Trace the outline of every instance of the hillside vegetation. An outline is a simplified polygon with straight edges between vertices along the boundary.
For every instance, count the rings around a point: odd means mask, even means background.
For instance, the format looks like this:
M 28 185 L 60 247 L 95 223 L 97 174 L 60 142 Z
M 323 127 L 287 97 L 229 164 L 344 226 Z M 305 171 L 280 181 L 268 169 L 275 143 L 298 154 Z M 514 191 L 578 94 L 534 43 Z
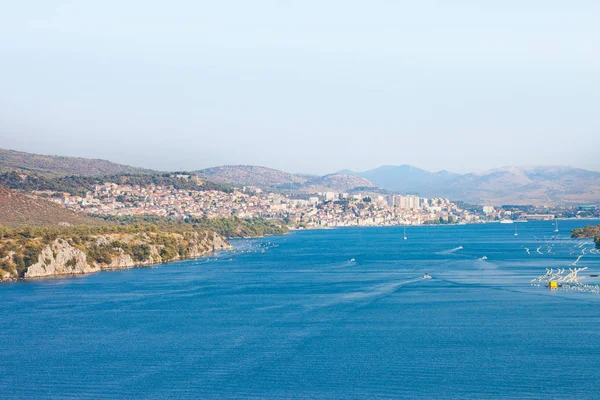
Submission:
M 0 228 L 0 280 L 8 280 L 70 274 L 83 274 L 108 269 L 128 268 L 141 265 L 148 265 L 200 256 L 211 251 L 230 247 L 218 234 L 201 229 L 196 229 L 189 225 L 184 226 L 160 227 L 150 224 L 141 225 L 94 227 L 77 227 L 61 229 L 29 227 L 19 230 Z
M 244 165 L 237 166 L 221 166 L 195 171 L 200 176 L 219 183 L 238 186 L 255 186 L 264 189 L 271 189 L 288 186 L 300 185 L 308 181 L 307 177 L 297 175 L 265 167 Z
M 46 191 L 65 192 L 74 195 L 81 195 L 88 191 L 92 190 L 95 185 L 102 185 L 106 183 L 137 185 L 143 187 L 151 185 L 169 187 L 180 190 L 192 190 L 197 191 L 216 190 L 230 192 L 230 188 L 224 185 L 198 179 L 197 176 L 186 173 L 125 174 L 102 176 L 82 176 L 78 175 L 55 177 L 49 177 L 33 174 L 29 174 L 12 171 L 0 175 L 0 184 L 11 189 L 29 191 Z
M 20 171 L 33 173 L 44 176 L 60 176 L 73 175 L 94 176 L 105 175 L 128 174 L 156 173 L 156 171 L 119 164 L 104 160 L 94 159 L 33 154 L 11 150 L 4 149 L 0 149 L 0 172 Z
M 47 226 L 70 225 L 106 225 L 105 221 L 79 214 L 64 208 L 47 200 L 36 197 L 30 196 L 14 191 L 8 189 L 0 185 L 0 225 L 11 226 Z
M 280 235 L 288 232 L 288 228 L 284 221 L 278 220 L 258 218 L 252 218 L 242 219 L 237 217 L 229 218 L 190 218 L 182 220 L 178 219 L 169 219 L 161 216 L 145 215 L 130 215 L 126 216 L 97 216 L 111 223 L 118 223 L 125 226 L 150 224 L 157 227 L 162 230 L 168 231 L 173 230 L 188 229 L 213 231 L 227 238 L 244 238 L 261 237 L 269 235 Z
M 587 226 L 583 228 L 578 228 L 573 230 L 570 237 L 577 238 L 593 238 L 595 243 L 596 247 L 600 249 L 600 225 L 595 226 Z

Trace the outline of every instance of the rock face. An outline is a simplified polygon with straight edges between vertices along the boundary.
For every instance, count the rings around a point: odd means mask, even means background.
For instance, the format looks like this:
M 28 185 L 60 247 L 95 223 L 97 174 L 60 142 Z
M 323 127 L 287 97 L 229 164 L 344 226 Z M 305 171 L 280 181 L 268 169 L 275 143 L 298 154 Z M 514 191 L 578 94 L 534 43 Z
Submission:
M 112 262 L 107 265 L 103 265 L 95 264 L 104 269 L 119 269 L 130 268 L 136 266 L 135 262 L 129 254 L 127 254 L 121 250 L 120 254 L 112 257 Z
M 224 239 L 219 235 L 215 233 L 210 234 L 203 238 L 198 234 L 196 233 L 194 237 L 194 245 L 189 248 L 189 257 L 193 258 L 202 256 L 208 252 L 214 251 L 231 249 L 231 245 Z
M 100 271 L 100 266 L 95 265 L 88 263 L 86 254 L 80 250 L 74 247 L 64 240 L 59 238 L 55 240 L 52 244 L 45 247 L 40 254 L 38 262 L 30 266 L 25 274 L 25 278 L 41 277 L 57 275 L 76 274 L 82 274 Z
M 7 271 L 0 270 L 0 282 L 4 281 L 8 281 L 12 280 L 12 274 Z
M 150 236 L 131 235 L 127 236 L 120 235 L 105 235 L 92 238 L 88 244 L 83 243 L 75 246 L 72 238 L 58 238 L 53 242 L 43 247 L 36 263 L 28 267 L 24 275 L 25 279 L 62 275 L 84 274 L 106 270 L 122 269 L 155 264 L 168 261 L 174 261 L 202 256 L 210 252 L 232 248 L 227 241 L 219 235 L 213 232 L 192 232 L 185 235 L 171 234 L 170 238 L 180 247 L 187 251 L 170 255 L 164 252 L 164 245 L 152 244 Z M 132 255 L 131 246 L 141 244 L 147 246 L 148 252 L 145 260 L 138 256 L 137 261 Z M 95 260 L 89 256 L 91 249 L 103 249 L 110 256 L 98 259 L 97 255 Z M 8 272 L 1 270 L 0 280 L 11 280 L 17 278 Z

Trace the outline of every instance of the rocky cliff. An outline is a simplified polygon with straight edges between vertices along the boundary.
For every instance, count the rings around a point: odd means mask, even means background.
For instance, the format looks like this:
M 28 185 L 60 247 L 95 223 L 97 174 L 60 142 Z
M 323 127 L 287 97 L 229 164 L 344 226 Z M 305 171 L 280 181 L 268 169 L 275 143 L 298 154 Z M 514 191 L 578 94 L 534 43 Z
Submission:
M 89 236 L 58 237 L 52 241 L 45 243 L 43 238 L 29 238 L 27 242 L 7 241 L 0 248 L 0 280 L 26 279 L 62 275 L 83 274 L 107 270 L 121 269 L 199 257 L 210 252 L 232 248 L 225 239 L 213 232 L 192 232 L 176 233 L 146 232 L 134 234 L 108 234 Z
M 101 271 L 100 266 L 94 263 L 88 263 L 87 256 L 83 251 L 73 246 L 67 241 L 59 238 L 52 243 L 43 248 L 38 258 L 38 262 L 28 267 L 24 275 L 25 278 L 39 277 L 56 275 L 81 274 Z

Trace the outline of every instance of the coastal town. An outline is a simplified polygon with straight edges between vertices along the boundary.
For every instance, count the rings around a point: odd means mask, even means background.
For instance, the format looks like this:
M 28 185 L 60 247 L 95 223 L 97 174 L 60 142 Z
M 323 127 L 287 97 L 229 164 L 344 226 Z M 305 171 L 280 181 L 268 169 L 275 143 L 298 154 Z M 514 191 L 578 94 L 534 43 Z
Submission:
M 445 198 L 424 198 L 412 195 L 382 195 L 370 193 L 347 193 L 325 192 L 311 194 L 297 198 L 289 194 L 266 192 L 256 187 L 237 188 L 230 191 L 208 190 L 204 191 L 176 189 L 172 187 L 153 185 L 145 186 L 110 183 L 104 183 L 81 195 L 72 195 L 65 193 L 46 191 L 35 193 L 72 210 L 93 215 L 115 216 L 138 215 L 152 215 L 171 218 L 204 217 L 210 218 L 223 217 L 282 219 L 292 226 L 301 227 L 382 226 L 451 223 L 471 223 L 479 221 L 480 216 L 475 213 L 460 209 L 456 204 Z

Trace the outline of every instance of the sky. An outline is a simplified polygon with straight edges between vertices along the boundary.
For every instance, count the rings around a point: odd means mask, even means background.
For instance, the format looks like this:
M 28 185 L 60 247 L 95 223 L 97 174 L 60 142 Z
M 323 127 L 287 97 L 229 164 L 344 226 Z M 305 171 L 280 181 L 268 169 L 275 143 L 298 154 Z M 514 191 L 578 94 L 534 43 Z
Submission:
M 304 0 L 300 1 L 106 0 L 99 1 L 19 0 L 0 4 L 0 147 L 36 153 L 99 158 L 132 165 L 163 170 L 191 170 L 226 164 L 260 165 L 295 172 L 322 174 L 344 169 L 365 170 L 382 165 L 412 164 L 432 171 L 475 172 L 508 165 L 558 164 L 600 170 L 600 1 L 480 1 Z

